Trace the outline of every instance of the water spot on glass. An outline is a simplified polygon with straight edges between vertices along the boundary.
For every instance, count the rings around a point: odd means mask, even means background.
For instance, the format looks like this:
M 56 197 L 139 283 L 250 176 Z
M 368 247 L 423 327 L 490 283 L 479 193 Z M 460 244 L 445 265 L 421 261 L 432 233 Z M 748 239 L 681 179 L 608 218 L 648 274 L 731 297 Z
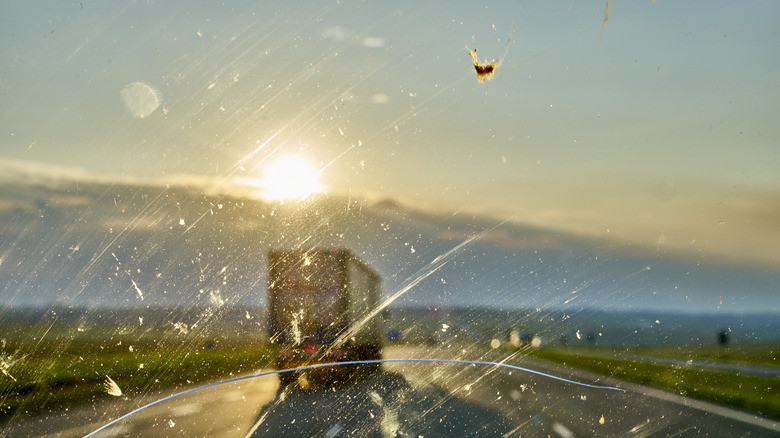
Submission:
M 133 82 L 124 87 L 120 92 L 120 96 L 125 108 L 133 117 L 143 119 L 153 113 L 161 105 L 161 98 L 158 92 L 153 88 L 147 84 L 142 82 Z
M 371 96 L 371 102 L 375 104 L 382 104 L 387 103 L 388 99 L 389 101 L 389 96 L 385 94 L 381 93 Z
M 373 48 L 380 48 L 385 46 L 385 39 L 380 37 L 366 37 L 362 39 L 362 44 L 364 47 Z

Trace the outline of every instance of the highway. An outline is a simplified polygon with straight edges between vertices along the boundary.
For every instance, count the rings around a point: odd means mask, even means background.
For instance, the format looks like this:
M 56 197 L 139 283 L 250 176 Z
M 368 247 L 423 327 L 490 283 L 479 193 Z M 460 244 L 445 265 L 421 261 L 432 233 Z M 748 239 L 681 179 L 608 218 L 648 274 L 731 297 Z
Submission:
M 248 379 L 203 389 L 161 402 L 135 413 L 94 435 L 101 437 L 126 436 L 217 436 L 224 437 L 307 436 L 335 437 L 346 436 L 538 436 L 569 437 L 592 436 L 736 436 L 767 437 L 780 435 L 779 423 L 738 411 L 524 357 L 507 358 L 498 351 L 467 350 L 439 346 L 435 347 L 390 347 L 385 350 L 385 359 L 432 358 L 502 362 L 589 384 L 619 386 L 626 391 L 591 388 L 515 369 L 493 366 L 446 363 L 385 363 L 382 371 L 351 385 L 305 390 L 297 388 L 280 390 L 277 376 Z M 123 414 L 171 393 L 145 394 L 142 399 L 128 399 L 72 410 L 17 424 L 3 431 L 2 436 L 84 436 Z

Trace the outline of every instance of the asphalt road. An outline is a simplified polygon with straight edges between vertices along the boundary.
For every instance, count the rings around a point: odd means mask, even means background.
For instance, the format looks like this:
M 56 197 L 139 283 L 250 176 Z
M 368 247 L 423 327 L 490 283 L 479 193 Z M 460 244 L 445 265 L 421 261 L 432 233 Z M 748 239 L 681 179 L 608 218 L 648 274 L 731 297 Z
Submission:
M 385 369 L 399 368 L 407 380 L 421 379 L 428 384 L 438 386 L 450 394 L 485 404 L 509 420 L 514 427 L 508 436 L 638 436 L 643 437 L 688 436 L 771 437 L 780 436 L 780 424 L 754 415 L 669 393 L 526 357 L 508 359 L 508 363 L 585 383 L 620 387 L 627 391 L 619 391 L 589 388 L 538 375 L 498 368 L 472 367 L 446 364 L 438 365 L 434 371 L 430 365 L 404 364 L 391 364 Z M 479 360 L 499 362 L 507 358 L 499 352 L 487 352 Z M 389 349 L 385 357 L 394 358 L 398 352 Z M 420 352 L 402 352 L 420 356 L 431 353 Z M 446 350 L 442 349 L 435 355 L 443 357 Z
M 751 415 L 667 393 L 523 357 L 507 358 L 497 351 L 484 353 L 441 347 L 393 347 L 385 350 L 385 359 L 428 358 L 498 361 L 590 384 L 619 386 L 627 391 L 590 388 L 514 369 L 493 366 L 444 363 L 386 363 L 381 371 L 350 385 L 303 389 L 294 386 L 281 389 L 275 376 L 249 379 L 208 388 L 170 399 L 135 413 L 96 434 L 100 437 L 127 436 L 217 436 L 221 437 L 310 436 L 328 437 L 355 436 L 532 436 L 576 437 L 587 436 L 736 436 L 767 437 L 780 436 L 779 423 Z M 108 421 L 167 394 L 146 394 L 143 400 L 123 400 L 56 414 L 14 425 L 1 434 L 8 436 L 83 436 L 100 427 Z

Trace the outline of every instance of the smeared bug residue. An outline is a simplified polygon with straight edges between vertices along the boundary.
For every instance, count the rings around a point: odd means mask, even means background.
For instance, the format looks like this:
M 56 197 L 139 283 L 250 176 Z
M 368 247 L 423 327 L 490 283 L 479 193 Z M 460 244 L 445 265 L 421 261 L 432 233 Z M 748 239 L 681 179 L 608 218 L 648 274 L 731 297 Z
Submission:
M 477 75 L 477 79 L 479 82 L 483 82 L 485 78 L 490 79 L 502 62 L 508 52 L 511 41 L 515 31 L 514 27 L 506 42 L 504 54 L 499 58 L 496 59 L 492 62 L 488 62 L 487 60 L 483 63 L 480 62 L 476 54 L 477 48 L 472 51 L 467 45 L 466 48 L 472 60 L 473 66 Z
M 610 1 L 612 0 L 607 0 L 605 9 L 603 22 L 601 31 L 600 40 L 600 42 L 603 37 L 604 29 L 606 27 L 609 17 Z
M 376 391 L 369 391 L 369 395 L 372 402 L 383 410 L 383 415 L 380 423 L 381 431 L 383 437 L 396 437 L 400 426 L 398 419 L 398 414 L 397 410 L 385 405 L 384 401 Z
M 213 290 L 209 292 L 210 298 L 210 302 L 213 306 L 217 307 L 221 307 L 225 304 L 225 300 L 221 297 L 221 294 L 219 290 L 213 291 L 215 290 Z
M 301 330 L 299 326 L 300 321 L 302 321 L 304 312 L 302 308 L 299 313 L 293 313 L 293 318 L 291 324 L 291 330 L 294 340 L 295 345 L 301 345 L 302 341 L 302 334 Z
M 118 385 L 106 374 L 106 379 L 103 384 L 104 389 L 109 395 L 114 396 L 122 396 L 122 392 Z
M 189 328 L 188 324 L 181 322 L 177 322 L 173 324 L 174 329 L 178 330 L 181 334 L 185 334 L 185 335 L 189 333 Z
M 14 381 L 18 381 L 7 371 L 12 367 L 18 362 L 24 359 L 27 356 L 16 357 L 16 354 L 8 354 L 4 353 L 0 353 L 0 372 L 5 376 L 13 380 Z M 3 346 L 5 346 L 5 340 L 3 340 Z
M 476 47 L 472 52 L 467 45 L 467 50 L 472 59 L 473 65 L 475 69 L 477 75 L 477 79 L 480 83 L 486 78 L 490 79 L 494 72 L 500 62 L 495 60 L 494 63 L 488 63 L 486 60 L 484 63 L 480 63 L 477 57 L 476 52 Z
M 142 291 L 141 290 L 138 286 L 136 282 L 132 279 L 131 280 L 132 284 L 135 289 L 135 290 L 141 301 L 145 300 L 144 299 L 144 296 Z

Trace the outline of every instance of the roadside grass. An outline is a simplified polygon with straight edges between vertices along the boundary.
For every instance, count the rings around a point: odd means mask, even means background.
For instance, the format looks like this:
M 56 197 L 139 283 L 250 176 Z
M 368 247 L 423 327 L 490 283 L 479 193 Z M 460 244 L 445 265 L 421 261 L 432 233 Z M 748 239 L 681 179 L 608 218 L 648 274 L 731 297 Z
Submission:
M 523 353 L 535 357 L 649 386 L 655 387 L 691 397 L 756 413 L 775 420 L 780 420 L 780 378 L 746 375 L 727 371 L 698 369 L 615 358 L 611 357 L 594 357 L 591 350 L 589 355 L 579 355 L 577 349 L 555 348 L 542 348 L 538 349 L 522 349 Z M 751 363 L 765 363 L 762 358 L 752 360 L 741 353 L 741 361 Z M 653 354 L 651 350 L 641 352 L 645 354 Z M 606 356 L 609 349 L 603 349 Z
M 780 345 L 775 344 L 751 343 L 752 344 L 714 345 L 690 346 L 664 346 L 632 348 L 631 353 L 688 359 L 704 359 L 762 365 L 772 365 L 780 367 Z
M 257 342 L 234 340 L 216 342 L 197 336 L 177 338 L 163 332 L 160 337 L 151 335 L 148 330 L 142 338 L 126 336 L 118 341 L 116 335 L 94 333 L 90 336 L 66 342 L 55 340 L 38 342 L 33 351 L 25 352 L 20 343 L 4 340 L 0 360 L 0 425 L 14 416 L 33 416 L 63 408 L 91 403 L 111 398 L 109 377 L 126 396 L 140 395 L 155 390 L 171 390 L 233 376 L 266 367 L 271 363 L 272 352 L 268 347 Z

